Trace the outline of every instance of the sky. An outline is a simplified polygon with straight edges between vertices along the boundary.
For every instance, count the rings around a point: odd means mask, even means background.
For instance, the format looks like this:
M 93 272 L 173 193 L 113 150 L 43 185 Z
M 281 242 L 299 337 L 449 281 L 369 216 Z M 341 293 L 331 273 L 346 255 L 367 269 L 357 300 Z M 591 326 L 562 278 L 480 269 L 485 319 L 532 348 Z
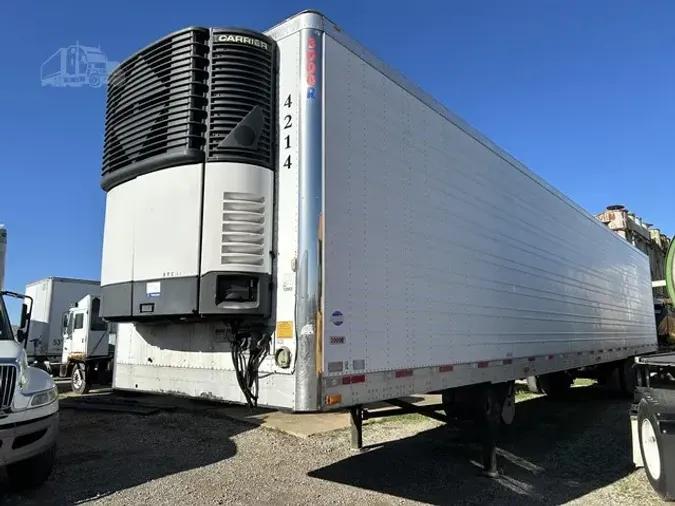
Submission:
M 0 221 L 9 229 L 5 289 L 23 291 L 26 284 L 48 276 L 99 279 L 105 199 L 100 183 L 106 88 L 42 86 L 41 65 L 61 48 L 77 43 L 100 47 L 111 61 L 121 61 L 141 48 L 175 30 L 192 25 L 245 27 L 263 31 L 304 8 L 318 9 L 355 38 L 591 213 L 599 213 L 609 204 L 622 203 L 671 236 L 675 231 L 669 198 L 675 183 L 675 132 L 671 122 L 675 114 L 675 2 L 664 0 L 633 1 L 615 0 L 416 0 L 412 2 L 353 0 L 303 2 L 288 0 L 229 1 L 123 0 L 108 2 L 53 0 L 6 0 L 0 8 L 0 47 L 4 47 L 0 85 L 0 151 Z

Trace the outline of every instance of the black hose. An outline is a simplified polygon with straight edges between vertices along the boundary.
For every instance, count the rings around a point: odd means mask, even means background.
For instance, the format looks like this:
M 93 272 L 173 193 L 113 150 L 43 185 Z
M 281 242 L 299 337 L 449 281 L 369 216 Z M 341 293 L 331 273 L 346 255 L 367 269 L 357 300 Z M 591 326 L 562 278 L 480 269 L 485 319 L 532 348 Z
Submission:
M 230 342 L 233 363 L 238 384 L 243 394 L 250 409 L 257 406 L 259 386 L 259 369 L 269 350 L 269 336 L 262 336 L 256 341 L 251 333 L 241 333 L 238 321 L 231 324 L 232 336 Z M 245 350 L 249 351 L 247 360 Z

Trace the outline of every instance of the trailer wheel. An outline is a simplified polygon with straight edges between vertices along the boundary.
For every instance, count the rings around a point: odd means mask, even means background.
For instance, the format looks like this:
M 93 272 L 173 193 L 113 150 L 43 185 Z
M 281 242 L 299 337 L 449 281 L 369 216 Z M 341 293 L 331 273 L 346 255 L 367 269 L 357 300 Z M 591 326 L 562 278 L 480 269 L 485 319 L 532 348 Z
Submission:
M 633 367 L 634 363 L 634 359 L 631 357 L 630 359 L 626 359 L 619 364 L 618 367 L 620 394 L 627 396 L 632 396 L 637 385 L 637 374 L 635 368 Z
M 565 372 L 557 372 L 543 375 L 539 377 L 539 384 L 542 390 L 548 397 L 557 398 L 565 396 L 569 391 L 573 383 L 573 378 Z
M 643 399 L 639 404 L 638 409 L 638 432 L 641 455 L 643 460 L 646 474 L 652 488 L 665 500 L 671 500 L 674 498 L 667 491 L 668 471 L 664 465 L 663 446 L 662 437 L 658 428 L 659 426 L 654 415 L 654 410 L 651 404 Z
M 71 377 L 71 387 L 72 391 L 78 395 L 82 395 L 88 393 L 91 387 L 91 382 L 86 372 L 86 368 L 84 364 L 79 363 L 74 365 Z

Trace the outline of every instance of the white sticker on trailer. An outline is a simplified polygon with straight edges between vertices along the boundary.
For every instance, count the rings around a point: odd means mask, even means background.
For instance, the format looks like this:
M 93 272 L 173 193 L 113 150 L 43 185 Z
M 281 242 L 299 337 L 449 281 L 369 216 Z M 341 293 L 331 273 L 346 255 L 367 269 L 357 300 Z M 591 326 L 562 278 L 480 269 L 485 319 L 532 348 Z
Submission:
M 293 291 L 293 290 L 295 286 L 295 274 L 293 273 L 288 273 L 284 275 L 283 282 L 283 290 L 286 292 Z
M 155 297 L 160 296 L 161 292 L 161 282 L 150 282 L 146 284 L 146 296 L 151 297 Z

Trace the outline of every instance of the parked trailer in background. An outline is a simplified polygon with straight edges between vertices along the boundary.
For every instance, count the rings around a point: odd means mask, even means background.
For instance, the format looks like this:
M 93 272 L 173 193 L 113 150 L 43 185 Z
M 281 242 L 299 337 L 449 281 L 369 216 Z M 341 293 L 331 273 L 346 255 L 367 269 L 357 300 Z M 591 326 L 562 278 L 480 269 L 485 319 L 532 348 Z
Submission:
M 26 285 L 26 294 L 31 297 L 34 305 L 32 309 L 30 332 L 26 348 L 29 362 L 41 364 L 49 373 L 60 365 L 63 347 L 64 314 L 68 312 L 71 304 L 75 303 L 87 294 L 100 294 L 100 282 L 96 280 L 50 277 Z
M 116 71 L 124 74 L 108 88 L 102 186 L 107 193 L 102 266 L 102 317 L 119 323 L 113 382 L 114 389 L 171 393 L 309 412 L 351 408 L 355 446 L 360 446 L 364 405 L 381 400 L 419 411 L 392 398 L 442 391 L 446 417 L 434 406 L 423 413 L 446 420 L 478 416 L 491 435 L 497 421 L 512 421 L 515 380 L 534 374 L 551 396 L 566 392 L 575 377 L 603 365 L 617 370 L 629 390 L 631 358 L 657 348 L 648 258 L 368 51 L 319 13 L 307 10 L 264 33 L 244 29 L 190 28 L 170 35 L 129 57 Z M 489 476 L 495 476 L 494 436 L 488 438 L 485 466 Z

